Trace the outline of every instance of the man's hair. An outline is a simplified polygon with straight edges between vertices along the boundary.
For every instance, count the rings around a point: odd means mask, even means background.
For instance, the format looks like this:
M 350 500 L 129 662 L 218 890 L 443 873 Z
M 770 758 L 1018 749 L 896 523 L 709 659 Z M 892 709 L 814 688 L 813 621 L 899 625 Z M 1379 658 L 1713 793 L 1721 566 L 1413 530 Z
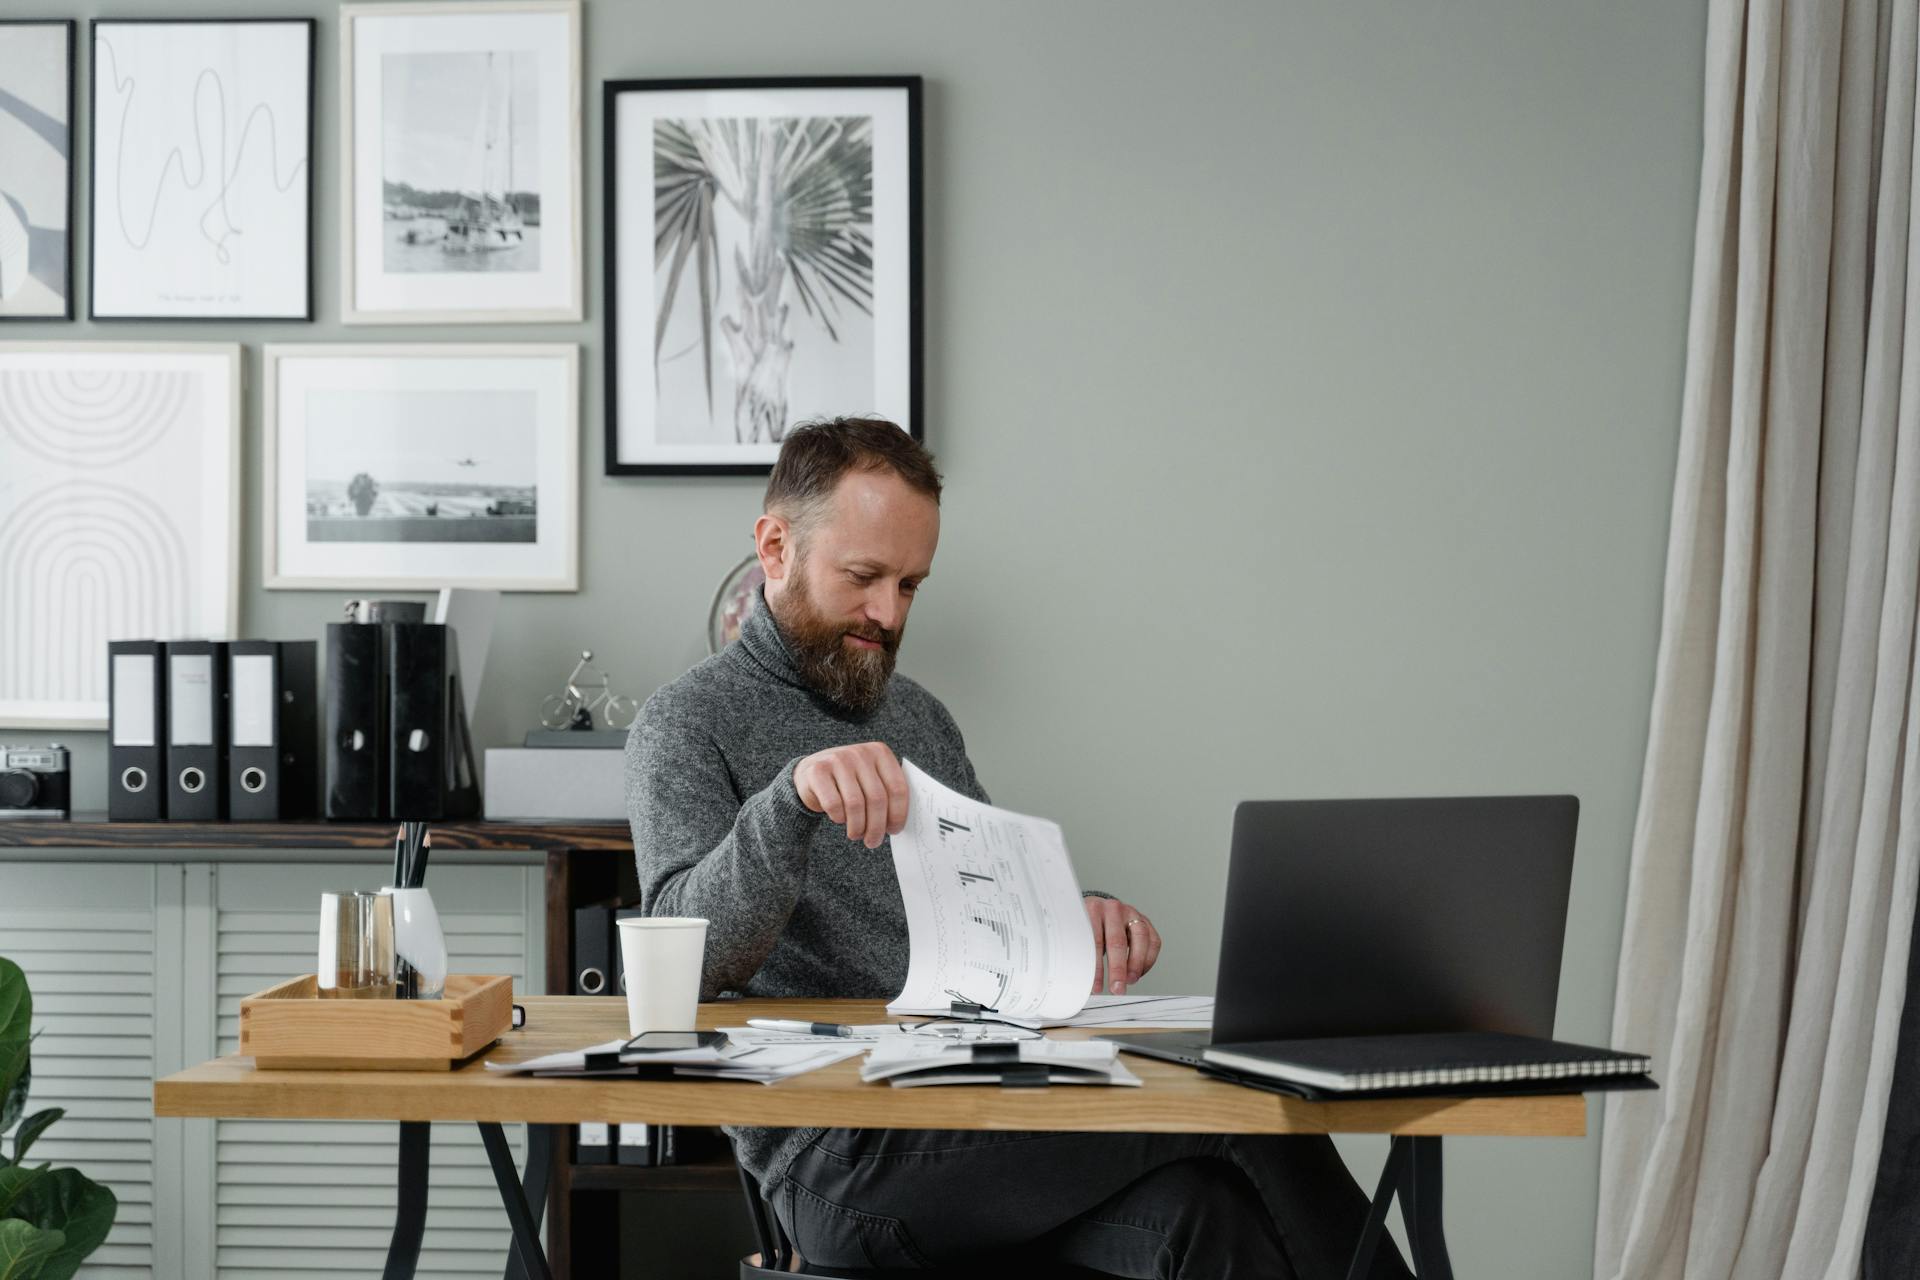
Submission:
M 851 471 L 893 472 L 913 489 L 939 503 L 942 485 L 933 455 L 896 423 L 880 418 L 840 417 L 804 424 L 788 432 L 771 475 L 762 508 L 768 513 L 785 516 L 800 534 L 805 532 L 823 513 L 841 479 Z

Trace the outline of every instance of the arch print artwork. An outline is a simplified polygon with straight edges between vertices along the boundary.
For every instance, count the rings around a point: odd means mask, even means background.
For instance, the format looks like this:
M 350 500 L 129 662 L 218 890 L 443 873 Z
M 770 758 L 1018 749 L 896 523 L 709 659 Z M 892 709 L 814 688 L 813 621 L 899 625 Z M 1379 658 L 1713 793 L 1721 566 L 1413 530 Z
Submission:
M 104 728 L 107 721 L 107 645 L 110 640 L 221 637 L 231 633 L 237 608 L 237 447 L 239 348 L 228 344 L 0 344 L 0 556 L 9 569 L 0 578 L 0 727 Z

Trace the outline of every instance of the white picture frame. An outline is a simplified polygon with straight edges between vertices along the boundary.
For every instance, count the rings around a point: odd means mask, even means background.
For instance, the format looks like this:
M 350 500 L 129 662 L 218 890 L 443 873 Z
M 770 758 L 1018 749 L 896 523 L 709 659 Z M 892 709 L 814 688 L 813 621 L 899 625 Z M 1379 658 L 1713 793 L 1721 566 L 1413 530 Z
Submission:
M 231 637 L 239 619 L 241 347 L 231 343 L 0 342 L 0 581 L 0 727 L 46 729 L 108 728 L 107 641 L 118 640 Z
M 262 563 L 266 589 L 427 590 L 452 587 L 538 592 L 578 590 L 579 348 L 573 344 L 314 344 L 270 344 L 263 348 Z
M 75 24 L 73 20 L 0 19 L 0 321 L 72 320 L 74 278 Z
M 91 186 L 89 310 L 94 319 L 240 319 L 306 321 L 312 318 L 312 163 L 316 21 L 310 18 L 210 19 L 94 19 L 91 24 Z
M 579 0 L 434 0 L 422 3 L 346 4 L 340 10 L 342 321 L 347 324 L 564 323 L 583 319 L 583 261 L 581 28 Z

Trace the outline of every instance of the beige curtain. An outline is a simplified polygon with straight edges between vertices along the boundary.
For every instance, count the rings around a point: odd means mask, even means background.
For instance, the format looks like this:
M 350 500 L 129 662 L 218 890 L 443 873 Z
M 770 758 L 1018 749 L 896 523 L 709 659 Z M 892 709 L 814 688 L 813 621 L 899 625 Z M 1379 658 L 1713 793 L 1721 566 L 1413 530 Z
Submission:
M 1613 1043 L 1655 1053 L 1660 1093 L 1611 1096 L 1605 1109 L 1595 1273 L 1604 1280 L 1854 1278 L 1885 1118 L 1920 868 L 1920 715 L 1915 715 L 1916 582 L 1920 582 L 1920 274 L 1914 217 L 1917 1 L 1710 0 L 1703 156 L 1680 451 L 1674 493 L 1661 638 L 1616 997 Z

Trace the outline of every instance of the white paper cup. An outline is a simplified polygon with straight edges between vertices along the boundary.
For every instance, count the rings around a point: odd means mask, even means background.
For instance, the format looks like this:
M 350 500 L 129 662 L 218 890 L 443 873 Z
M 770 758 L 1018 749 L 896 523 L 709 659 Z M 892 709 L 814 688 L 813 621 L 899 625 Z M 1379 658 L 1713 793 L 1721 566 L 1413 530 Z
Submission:
M 702 971 L 705 938 L 708 922 L 705 918 L 628 917 L 617 920 L 625 985 L 630 1036 L 647 1031 L 689 1031 L 694 1029 Z

